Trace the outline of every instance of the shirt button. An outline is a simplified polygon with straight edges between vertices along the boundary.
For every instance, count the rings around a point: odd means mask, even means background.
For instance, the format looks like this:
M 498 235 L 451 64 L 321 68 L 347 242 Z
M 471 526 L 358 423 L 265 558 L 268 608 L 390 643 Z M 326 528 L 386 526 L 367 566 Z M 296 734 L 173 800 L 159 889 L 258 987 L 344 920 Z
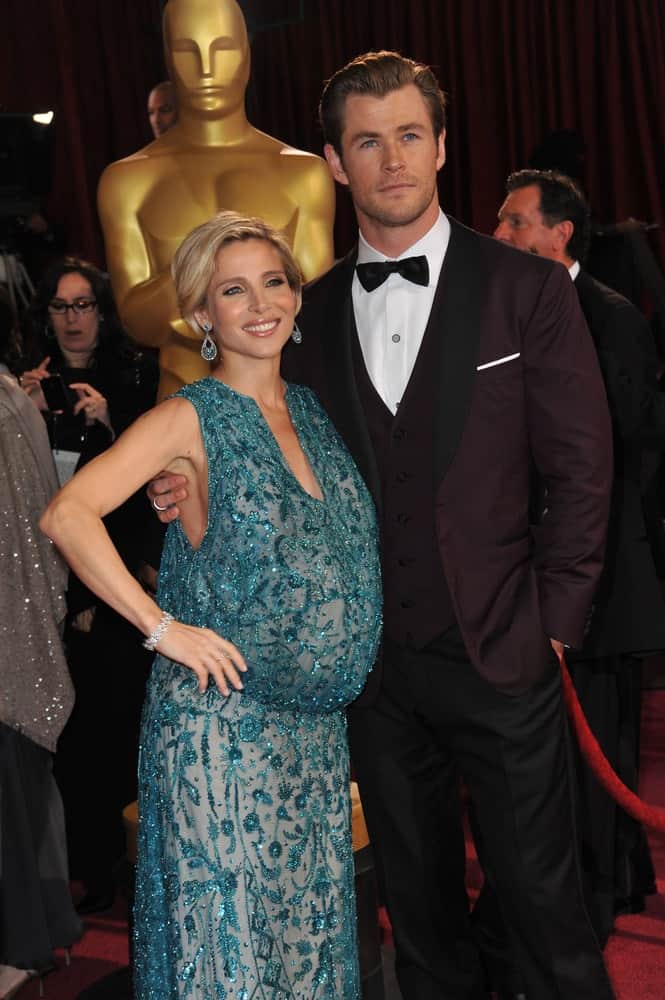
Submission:
M 397 514 L 397 520 L 399 524 L 404 525 L 408 523 L 411 517 L 405 512 L 401 512 Z
M 415 602 L 412 600 L 409 599 L 401 601 L 401 607 L 404 609 L 411 609 L 415 606 Z
M 401 484 L 406 482 L 410 477 L 408 473 L 404 471 L 397 473 L 395 478 L 397 483 Z
M 391 340 L 392 338 L 393 343 L 399 343 L 401 339 L 400 335 L 396 333 L 397 334 L 393 334 Z
M 393 440 L 400 441 L 404 439 L 406 435 L 406 431 L 403 428 L 399 428 L 392 432 L 392 436 Z

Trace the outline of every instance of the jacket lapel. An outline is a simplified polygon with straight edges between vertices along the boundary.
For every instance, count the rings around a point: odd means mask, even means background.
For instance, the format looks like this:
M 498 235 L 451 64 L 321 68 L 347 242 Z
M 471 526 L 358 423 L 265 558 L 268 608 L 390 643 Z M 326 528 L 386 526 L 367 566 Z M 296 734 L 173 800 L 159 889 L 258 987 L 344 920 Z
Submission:
M 330 282 L 329 301 L 323 334 L 323 347 L 327 378 L 331 389 L 329 394 L 331 418 L 350 451 L 359 470 L 372 494 L 378 510 L 382 507 L 380 478 L 372 444 L 354 375 L 353 352 L 353 338 L 357 337 L 352 301 L 351 288 L 357 255 L 357 246 L 337 266 L 334 282 Z
M 435 427 L 434 462 L 435 483 L 439 484 L 446 474 L 455 455 L 469 411 L 481 332 L 482 309 L 486 299 L 487 274 L 477 235 L 451 218 L 451 236 L 428 324 L 438 327 L 437 338 L 440 342 L 437 412 Z

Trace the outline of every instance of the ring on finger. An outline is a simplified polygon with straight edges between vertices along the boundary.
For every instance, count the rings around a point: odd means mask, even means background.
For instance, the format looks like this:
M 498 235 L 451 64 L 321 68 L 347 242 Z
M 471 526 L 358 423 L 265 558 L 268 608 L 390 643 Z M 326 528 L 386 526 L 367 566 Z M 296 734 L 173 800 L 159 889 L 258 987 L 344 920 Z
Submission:
M 170 505 L 162 506 L 157 502 L 157 496 L 152 501 L 152 506 L 154 510 L 161 513 L 169 509 Z

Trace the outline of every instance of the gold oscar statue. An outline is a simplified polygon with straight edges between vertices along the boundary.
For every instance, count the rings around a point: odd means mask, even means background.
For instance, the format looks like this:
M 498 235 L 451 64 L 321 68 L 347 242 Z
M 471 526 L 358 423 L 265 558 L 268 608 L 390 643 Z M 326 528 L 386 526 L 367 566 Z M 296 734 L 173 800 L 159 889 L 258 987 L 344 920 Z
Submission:
M 121 317 L 132 336 L 142 344 L 160 348 L 160 398 L 209 373 L 209 366 L 200 356 L 201 335 L 180 318 L 169 270 L 173 253 L 186 234 L 220 210 L 227 209 L 262 217 L 287 235 L 306 281 L 324 272 L 333 262 L 334 185 L 323 158 L 295 149 L 254 128 L 247 120 L 244 100 L 251 62 L 245 20 L 235 0 L 169 0 L 164 11 L 164 35 L 167 64 L 178 97 L 178 123 L 142 150 L 107 167 L 99 182 L 98 205 L 106 246 L 107 261 Z

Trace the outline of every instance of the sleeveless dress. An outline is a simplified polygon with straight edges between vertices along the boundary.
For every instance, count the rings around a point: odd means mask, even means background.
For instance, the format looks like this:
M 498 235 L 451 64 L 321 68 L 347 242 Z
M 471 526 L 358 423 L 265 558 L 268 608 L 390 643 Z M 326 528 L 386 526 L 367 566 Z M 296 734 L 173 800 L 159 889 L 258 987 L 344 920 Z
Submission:
M 380 575 L 375 514 L 371 498 L 342 441 L 309 388 L 287 385 L 286 400 L 294 427 L 325 499 L 321 502 L 304 491 L 292 473 L 255 401 L 208 377 L 179 391 L 196 408 L 208 461 L 209 509 L 207 530 L 197 551 L 192 548 L 178 521 L 169 526 L 160 571 L 158 604 L 183 622 L 213 629 L 241 649 L 248 666 L 243 691 L 221 696 L 214 683 L 201 695 L 193 671 L 157 655 L 154 663 L 142 721 L 135 922 L 135 986 L 137 1000 L 292 1000 L 356 1000 L 360 998 L 345 708 L 360 692 L 376 656 L 381 624 Z

